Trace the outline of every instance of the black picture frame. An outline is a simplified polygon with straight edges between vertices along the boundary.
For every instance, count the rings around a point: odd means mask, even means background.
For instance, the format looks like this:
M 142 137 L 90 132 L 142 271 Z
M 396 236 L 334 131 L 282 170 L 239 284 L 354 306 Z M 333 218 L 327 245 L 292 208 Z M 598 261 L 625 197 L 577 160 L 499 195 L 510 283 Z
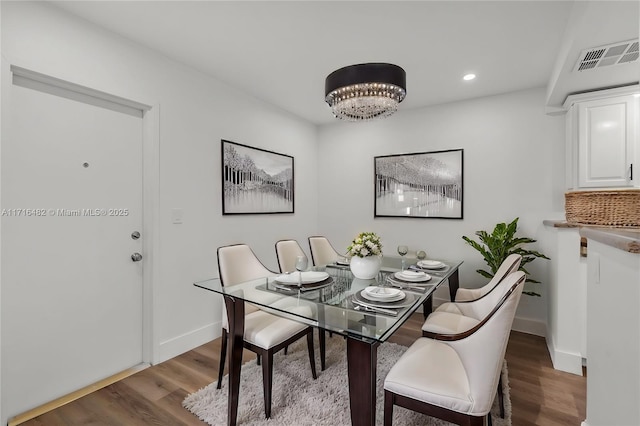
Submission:
M 289 155 L 249 146 L 222 139 L 221 144 L 222 200 L 222 215 L 273 214 L 294 213 L 295 202 L 294 169 L 294 157 Z
M 463 219 L 463 149 L 445 150 L 428 152 L 388 155 L 374 157 L 374 217 L 434 218 L 441 219 Z

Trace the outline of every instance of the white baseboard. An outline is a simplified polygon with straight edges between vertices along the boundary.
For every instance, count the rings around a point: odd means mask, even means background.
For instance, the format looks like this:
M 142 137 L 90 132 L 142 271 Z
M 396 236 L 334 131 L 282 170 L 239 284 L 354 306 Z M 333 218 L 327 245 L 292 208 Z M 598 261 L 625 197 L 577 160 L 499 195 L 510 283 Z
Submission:
M 518 331 L 538 336 L 545 337 L 546 335 L 546 323 L 536 320 L 528 318 L 521 318 L 516 316 L 513 321 L 512 330 Z
M 567 372 L 581 376 L 583 375 L 583 359 L 581 355 L 582 354 L 563 351 L 556 349 L 553 339 L 549 335 L 546 339 L 548 349 L 554 369 Z
M 586 423 L 586 419 L 585 421 L 581 422 L 581 426 L 589 426 L 587 422 Z
M 221 322 L 218 322 L 204 326 L 200 328 L 160 343 L 158 355 L 155 364 L 165 361 L 195 348 L 212 340 L 221 336 Z

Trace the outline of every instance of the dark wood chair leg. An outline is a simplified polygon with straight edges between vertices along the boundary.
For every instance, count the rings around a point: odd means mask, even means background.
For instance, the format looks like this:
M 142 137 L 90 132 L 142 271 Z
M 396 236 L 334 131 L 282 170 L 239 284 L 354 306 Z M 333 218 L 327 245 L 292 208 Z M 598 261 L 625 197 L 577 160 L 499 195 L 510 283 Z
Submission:
M 325 331 L 325 330 L 318 328 L 319 340 L 320 357 L 321 365 L 321 371 L 325 371 L 326 362 L 326 358 L 325 354 L 326 350 Z
M 487 424 L 488 426 L 492 426 L 492 419 L 490 411 L 487 415 Z
M 273 354 L 271 351 L 267 351 L 264 355 L 264 359 L 262 364 L 263 378 L 264 399 L 265 411 L 265 417 L 269 420 L 271 413 L 272 391 L 273 361 Z
M 284 351 L 284 355 L 287 355 L 288 353 L 288 346 L 285 346 Z
M 257 354 L 257 365 L 261 365 L 261 358 L 262 358 L 260 354 Z
M 503 392 L 503 388 L 502 373 L 500 373 L 500 375 L 497 392 L 499 400 L 500 410 L 500 414 L 501 418 L 505 418 L 504 397 Z
M 222 330 L 221 343 L 221 347 L 220 360 L 219 365 L 218 380 L 216 388 L 221 390 L 221 385 L 223 376 L 226 357 L 227 351 L 227 340 L 228 342 L 227 330 L 223 328 Z
M 393 410 L 393 393 L 385 390 L 384 401 L 384 426 L 392 426 Z
M 309 357 L 312 374 L 313 380 L 317 379 L 317 375 L 315 363 L 314 343 L 313 334 L 313 329 L 310 329 L 310 330 L 307 334 L 308 353 Z

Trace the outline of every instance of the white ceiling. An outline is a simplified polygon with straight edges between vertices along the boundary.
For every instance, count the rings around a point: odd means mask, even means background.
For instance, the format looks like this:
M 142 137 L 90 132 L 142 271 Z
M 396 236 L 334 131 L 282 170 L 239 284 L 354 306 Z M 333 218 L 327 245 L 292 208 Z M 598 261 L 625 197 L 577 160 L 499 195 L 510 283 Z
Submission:
M 640 15 L 637 1 L 572 2 L 568 1 L 172 1 L 52 1 L 59 7 L 201 71 L 316 124 L 335 121 L 324 99 L 324 80 L 329 73 L 342 66 L 367 62 L 390 62 L 401 66 L 407 71 L 407 97 L 399 108 L 408 109 L 536 87 L 548 87 L 548 106 L 560 106 L 568 93 L 636 82 L 640 76 L 638 62 L 579 73 L 571 71 L 582 49 L 639 37 Z M 462 76 L 471 71 L 479 76 L 472 82 L 462 82 Z

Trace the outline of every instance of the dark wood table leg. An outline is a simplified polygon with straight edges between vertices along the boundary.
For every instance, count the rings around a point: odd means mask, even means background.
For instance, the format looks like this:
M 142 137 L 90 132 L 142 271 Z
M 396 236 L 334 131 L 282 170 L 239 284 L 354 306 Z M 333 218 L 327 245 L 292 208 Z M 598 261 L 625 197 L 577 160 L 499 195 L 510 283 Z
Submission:
M 448 279 L 450 298 L 451 301 L 455 301 L 455 297 L 459 286 L 459 272 L 457 268 L 451 275 Z M 429 315 L 433 310 L 433 299 L 431 294 L 423 303 L 423 313 L 425 320 Z
M 242 357 L 244 345 L 244 324 L 245 314 L 244 301 L 235 298 L 231 296 L 225 295 L 224 299 L 226 307 L 229 327 L 229 357 L 229 385 L 228 408 L 228 426 L 235 426 L 237 421 L 237 415 L 239 398 L 240 378 L 242 362 Z
M 457 268 L 453 273 L 448 279 L 450 296 L 450 299 L 452 302 L 455 301 L 456 294 L 459 287 L 459 272 Z
M 376 378 L 377 356 L 377 348 L 380 342 L 367 342 L 351 337 L 347 337 L 347 356 L 351 422 L 352 426 L 375 426 L 376 398 Z
M 425 319 L 426 319 L 433 309 L 433 299 L 431 294 L 423 303 L 423 315 Z
M 326 361 L 326 355 L 325 357 L 326 349 L 326 345 L 325 340 L 326 332 L 323 328 L 318 328 L 319 338 L 320 357 L 321 365 L 321 371 L 325 371 Z

